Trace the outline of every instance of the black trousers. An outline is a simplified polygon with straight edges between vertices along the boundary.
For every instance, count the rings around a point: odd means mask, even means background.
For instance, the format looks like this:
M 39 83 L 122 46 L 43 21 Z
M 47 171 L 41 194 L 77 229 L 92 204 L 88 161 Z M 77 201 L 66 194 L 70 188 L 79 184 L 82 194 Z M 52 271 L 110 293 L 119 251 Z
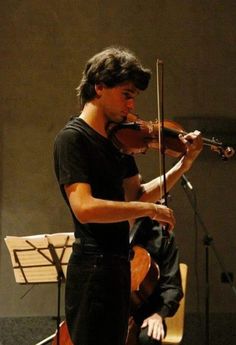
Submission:
M 65 303 L 66 319 L 70 335 L 74 345 L 124 345 L 126 341 L 129 314 L 130 292 L 130 262 L 123 257 L 94 254 L 84 254 L 75 245 L 68 265 L 65 296 Z

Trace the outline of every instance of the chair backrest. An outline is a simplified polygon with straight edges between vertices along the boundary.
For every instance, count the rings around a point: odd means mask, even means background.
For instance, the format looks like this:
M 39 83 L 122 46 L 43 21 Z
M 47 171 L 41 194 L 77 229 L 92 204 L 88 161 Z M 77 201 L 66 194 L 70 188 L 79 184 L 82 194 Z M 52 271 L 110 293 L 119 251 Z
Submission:
M 182 263 L 180 263 L 180 269 L 182 282 L 182 286 L 184 295 L 180 303 L 179 309 L 173 317 L 167 318 L 165 319 L 167 326 L 167 333 L 165 338 L 162 343 L 167 345 L 168 344 L 178 344 L 182 341 L 184 329 L 184 325 L 185 305 L 185 294 L 186 290 L 187 274 L 187 270 L 188 268 L 186 264 Z

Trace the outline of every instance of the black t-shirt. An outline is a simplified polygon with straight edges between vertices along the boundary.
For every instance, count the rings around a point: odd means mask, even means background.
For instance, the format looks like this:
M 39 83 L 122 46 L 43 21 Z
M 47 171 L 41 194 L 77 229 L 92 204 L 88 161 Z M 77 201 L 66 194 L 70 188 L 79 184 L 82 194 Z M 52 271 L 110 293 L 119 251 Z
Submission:
M 102 136 L 91 128 L 88 124 L 79 117 L 75 117 L 59 132 L 55 140 L 54 154 L 55 170 L 62 194 L 70 208 L 64 189 L 64 185 L 79 182 L 90 184 L 93 196 L 101 199 L 117 201 L 124 201 L 123 179 L 137 174 L 138 170 L 133 157 L 126 155 L 120 153 L 110 140 Z M 104 252 L 109 252 L 127 255 L 129 244 L 129 226 L 127 221 L 112 223 L 93 223 L 81 224 L 71 210 L 75 228 L 75 237 L 79 237 L 83 240 L 96 243 Z

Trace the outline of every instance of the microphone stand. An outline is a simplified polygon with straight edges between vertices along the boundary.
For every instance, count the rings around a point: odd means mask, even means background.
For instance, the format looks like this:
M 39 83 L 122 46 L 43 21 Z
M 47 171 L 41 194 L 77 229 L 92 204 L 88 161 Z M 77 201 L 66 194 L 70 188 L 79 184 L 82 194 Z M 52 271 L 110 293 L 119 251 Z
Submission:
M 211 247 L 214 254 L 218 262 L 218 263 L 226 277 L 228 282 L 230 285 L 236 297 L 236 289 L 231 278 L 226 269 L 214 245 L 213 238 L 209 233 L 197 209 L 195 199 L 196 201 L 196 194 L 194 189 L 192 185 L 184 174 L 181 179 L 182 179 L 181 185 L 182 185 L 189 202 L 194 212 L 194 215 L 198 221 L 202 228 L 204 233 L 203 242 L 205 249 L 205 307 L 205 345 L 209 345 L 210 334 L 209 331 L 209 317 L 210 295 L 209 272 L 209 247 Z M 192 197 L 191 199 L 190 193 L 194 194 L 194 201 Z

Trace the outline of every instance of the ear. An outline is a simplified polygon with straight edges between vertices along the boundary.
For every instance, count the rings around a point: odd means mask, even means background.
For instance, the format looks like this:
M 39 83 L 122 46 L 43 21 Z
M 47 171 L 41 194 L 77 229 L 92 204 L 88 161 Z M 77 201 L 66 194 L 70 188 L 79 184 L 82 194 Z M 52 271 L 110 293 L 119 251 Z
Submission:
M 99 95 L 99 98 L 102 94 L 102 92 L 104 88 L 104 84 L 100 83 L 101 84 L 95 84 L 95 90 L 98 97 Z

